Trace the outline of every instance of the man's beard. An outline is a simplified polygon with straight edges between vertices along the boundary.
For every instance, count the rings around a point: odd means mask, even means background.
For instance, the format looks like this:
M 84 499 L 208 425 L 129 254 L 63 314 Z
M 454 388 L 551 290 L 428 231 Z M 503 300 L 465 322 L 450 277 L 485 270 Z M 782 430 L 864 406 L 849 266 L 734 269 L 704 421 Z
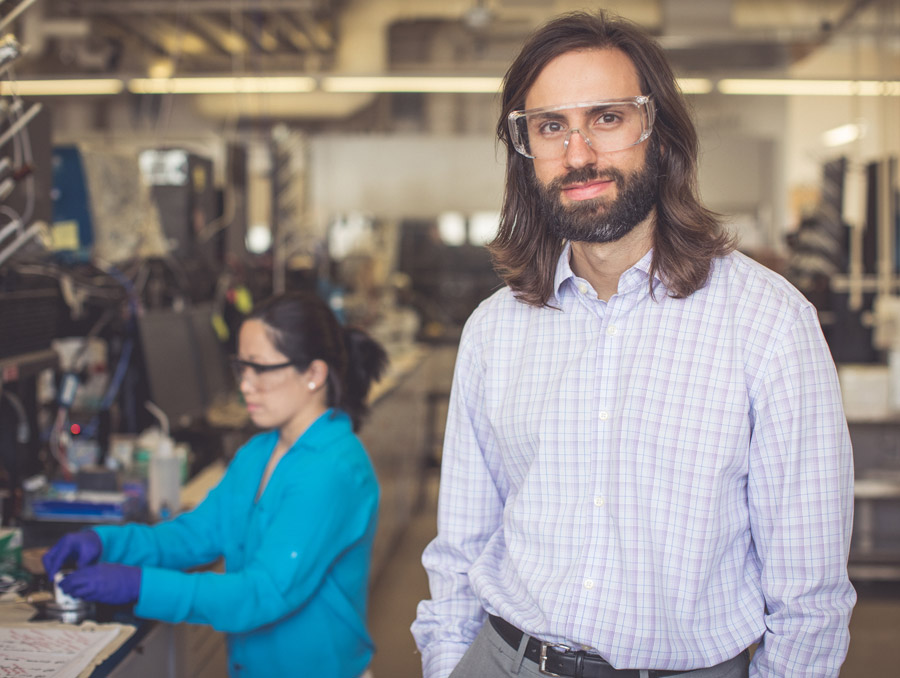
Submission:
M 534 182 L 537 189 L 541 214 L 549 230 L 554 236 L 571 241 L 595 243 L 603 243 L 619 240 L 647 218 L 658 200 L 658 155 L 656 145 L 652 143 L 647 150 L 644 166 L 640 169 L 626 174 L 616 168 L 612 167 L 599 171 L 592 165 L 573 170 L 545 185 L 535 178 Z M 566 205 L 562 204 L 561 191 L 564 186 L 598 180 L 615 180 L 618 196 L 613 200 L 601 197 Z

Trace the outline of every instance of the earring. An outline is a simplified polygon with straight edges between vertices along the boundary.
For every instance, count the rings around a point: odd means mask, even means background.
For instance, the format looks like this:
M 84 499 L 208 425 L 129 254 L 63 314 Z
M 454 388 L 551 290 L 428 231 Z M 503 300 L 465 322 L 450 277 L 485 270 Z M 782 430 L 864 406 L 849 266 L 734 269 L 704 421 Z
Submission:
M 309 391 L 310 390 L 315 390 L 316 386 L 317 386 L 315 382 L 311 381 L 308 384 Z

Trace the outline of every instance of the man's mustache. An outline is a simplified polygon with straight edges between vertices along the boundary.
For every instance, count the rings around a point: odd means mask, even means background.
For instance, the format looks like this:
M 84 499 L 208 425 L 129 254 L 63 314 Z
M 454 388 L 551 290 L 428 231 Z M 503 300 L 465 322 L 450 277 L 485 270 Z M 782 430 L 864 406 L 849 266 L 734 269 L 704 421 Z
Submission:
M 600 171 L 590 165 L 585 167 L 574 169 L 562 176 L 556 178 L 550 182 L 550 188 L 560 190 L 575 184 L 581 184 L 593 181 L 615 181 L 617 186 L 621 187 L 625 178 L 623 173 L 619 170 L 615 168 L 610 168 Z

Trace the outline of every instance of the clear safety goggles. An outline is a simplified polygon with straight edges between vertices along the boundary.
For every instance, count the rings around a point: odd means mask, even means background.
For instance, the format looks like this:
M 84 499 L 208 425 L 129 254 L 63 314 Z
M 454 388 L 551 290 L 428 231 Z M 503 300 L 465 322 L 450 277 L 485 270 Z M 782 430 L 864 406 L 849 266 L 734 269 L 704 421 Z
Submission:
M 560 159 L 566 154 L 572 134 L 577 132 L 594 151 L 602 153 L 622 150 L 641 143 L 651 135 L 655 114 L 655 108 L 649 96 L 643 95 L 624 99 L 595 101 L 512 111 L 508 117 L 508 124 L 513 144 L 517 152 L 528 158 L 546 160 Z

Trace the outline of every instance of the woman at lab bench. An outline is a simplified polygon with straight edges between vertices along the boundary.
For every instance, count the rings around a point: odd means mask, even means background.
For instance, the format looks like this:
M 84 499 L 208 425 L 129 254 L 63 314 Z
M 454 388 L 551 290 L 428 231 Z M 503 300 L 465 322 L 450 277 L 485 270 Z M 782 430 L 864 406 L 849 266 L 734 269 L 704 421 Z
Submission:
M 254 310 L 240 328 L 235 368 L 251 420 L 264 430 L 239 449 L 222 480 L 194 510 L 157 525 L 103 526 L 66 535 L 43 557 L 50 578 L 69 560 L 76 561 L 78 569 L 61 581 L 62 591 L 85 600 L 117 604 L 136 602 L 135 615 L 173 623 L 206 623 L 227 634 L 230 676 L 239 677 L 303 675 L 332 678 L 355 678 L 365 672 L 374 650 L 366 625 L 367 586 L 379 491 L 371 462 L 355 433 L 366 410 L 366 396 L 372 382 L 380 377 L 388 361 L 383 348 L 361 331 L 343 329 L 325 303 L 314 295 L 290 294 L 276 296 Z M 224 557 L 225 573 L 183 571 L 215 561 Z

